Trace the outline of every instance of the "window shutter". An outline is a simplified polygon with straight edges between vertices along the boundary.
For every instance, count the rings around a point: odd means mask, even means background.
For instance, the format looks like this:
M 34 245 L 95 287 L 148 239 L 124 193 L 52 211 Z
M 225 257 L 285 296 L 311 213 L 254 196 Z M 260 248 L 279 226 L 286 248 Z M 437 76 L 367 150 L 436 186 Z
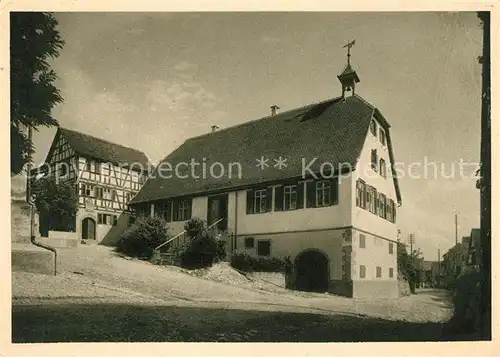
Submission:
M 396 221 L 396 211 L 397 211 L 394 201 L 390 200 L 392 201 L 393 213 L 393 217 L 391 218 L 393 218 L 392 222 L 395 223 Z
M 266 211 L 268 212 L 272 211 L 273 197 L 273 187 L 269 187 L 267 188 L 266 197 Z
M 191 219 L 192 215 L 192 199 L 189 199 L 187 200 L 188 204 L 187 215 L 187 219 Z
M 178 221 L 178 218 L 179 214 L 178 216 L 179 206 L 179 201 L 174 201 L 173 204 L 173 221 Z
M 252 189 L 246 191 L 246 212 L 247 214 L 251 214 L 254 213 L 254 190 Z
M 306 183 L 306 206 L 307 208 L 312 207 L 316 207 L 316 182 L 314 181 L 310 181 Z
M 274 191 L 275 195 L 274 200 L 274 210 L 277 211 L 281 211 L 283 210 L 284 192 L 284 186 L 282 185 L 275 187 Z
M 171 222 L 172 220 L 172 201 L 167 201 L 165 205 L 166 206 L 165 209 L 166 213 L 163 213 L 167 216 L 165 218 L 166 222 Z
M 330 205 L 334 205 L 338 204 L 338 189 L 339 191 L 338 177 L 336 177 L 331 180 L 330 197 Z
M 304 187 L 306 183 L 304 182 L 299 182 L 297 185 L 297 209 L 301 209 L 304 208 Z

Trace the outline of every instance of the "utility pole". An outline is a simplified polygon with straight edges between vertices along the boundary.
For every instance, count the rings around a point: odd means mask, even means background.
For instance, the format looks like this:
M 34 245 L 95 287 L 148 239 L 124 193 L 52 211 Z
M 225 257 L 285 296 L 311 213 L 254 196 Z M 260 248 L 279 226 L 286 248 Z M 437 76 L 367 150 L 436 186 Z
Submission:
M 415 242 L 415 237 L 413 233 L 412 232 L 409 236 L 410 246 L 410 255 L 413 254 L 413 245 Z

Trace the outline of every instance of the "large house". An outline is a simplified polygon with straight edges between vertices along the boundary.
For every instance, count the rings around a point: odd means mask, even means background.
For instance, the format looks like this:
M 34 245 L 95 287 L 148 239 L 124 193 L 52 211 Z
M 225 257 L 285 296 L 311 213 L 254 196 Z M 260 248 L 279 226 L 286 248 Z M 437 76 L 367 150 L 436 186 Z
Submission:
M 188 139 L 162 161 L 130 204 L 138 214 L 157 215 L 166 218 L 172 234 L 181 234 L 186 221 L 193 217 L 199 217 L 211 224 L 220 221 L 217 226 L 226 232 L 231 251 L 264 257 L 290 257 L 294 263 L 293 284 L 297 289 L 323 291 L 357 297 L 374 295 L 397 296 L 398 291 L 396 211 L 401 202 L 398 180 L 395 174 L 393 150 L 389 123 L 379 110 L 354 92 L 359 79 L 348 60 L 347 66 L 338 77 L 341 84 L 341 96 L 280 113 L 274 105 L 269 116 Z
M 132 216 L 127 204 L 142 186 L 146 179 L 149 166 L 149 162 L 145 154 L 137 150 L 106 141 L 86 134 L 59 127 L 55 135 L 44 164 L 32 171 L 32 178 L 36 179 L 50 174 L 60 181 L 69 181 L 75 185 L 75 189 L 78 194 L 79 208 L 74 220 L 68 224 L 69 229 L 75 233 L 75 239 L 79 241 L 114 244 L 129 224 L 129 220 Z M 50 231 L 50 217 L 44 217 L 42 212 L 39 221 L 39 230 L 42 237 L 69 237 L 68 232 L 60 233 Z

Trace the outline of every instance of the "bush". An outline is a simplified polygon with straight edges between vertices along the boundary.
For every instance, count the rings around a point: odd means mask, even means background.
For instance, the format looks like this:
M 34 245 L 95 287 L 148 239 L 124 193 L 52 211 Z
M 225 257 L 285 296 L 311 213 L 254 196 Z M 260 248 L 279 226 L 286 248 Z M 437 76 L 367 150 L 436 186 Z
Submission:
M 467 269 L 466 271 L 462 272 L 454 282 L 453 297 L 454 312 L 452 320 L 458 325 L 461 326 L 462 331 L 467 332 L 472 332 L 480 328 L 481 318 L 481 301 L 480 272 L 474 269 Z
M 191 238 L 185 250 L 181 256 L 181 263 L 183 267 L 192 269 L 208 267 L 213 265 L 213 263 L 223 260 L 226 256 L 225 245 L 225 241 L 212 236 L 207 232 L 206 223 L 198 218 L 194 218 L 187 222 L 184 227 L 186 234 Z
M 237 254 L 233 254 L 231 258 L 231 266 L 236 269 L 241 271 L 250 272 L 285 272 L 291 269 L 292 264 L 289 256 L 284 259 L 275 258 L 253 257 L 249 255 L 241 253 Z
M 137 257 L 149 259 L 152 257 L 154 248 L 168 240 L 168 228 L 166 223 L 163 219 L 156 217 L 139 217 L 132 226 L 127 229 L 122 235 L 116 246 L 117 251 L 133 257 Z

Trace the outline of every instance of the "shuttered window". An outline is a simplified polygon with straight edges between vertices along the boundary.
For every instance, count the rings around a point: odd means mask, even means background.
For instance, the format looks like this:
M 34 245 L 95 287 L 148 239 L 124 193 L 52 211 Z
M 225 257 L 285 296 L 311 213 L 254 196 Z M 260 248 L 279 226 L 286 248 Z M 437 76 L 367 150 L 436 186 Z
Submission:
M 246 191 L 247 197 L 247 207 L 246 214 L 263 213 L 268 212 L 272 210 L 273 198 L 273 190 L 272 186 L 267 188 L 251 189 Z
M 361 278 L 365 278 L 366 276 L 366 267 L 364 265 L 360 265 L 360 273 L 359 277 Z
M 366 208 L 366 185 L 364 181 L 360 179 L 357 180 L 356 195 L 356 205 L 364 209 Z
M 385 178 L 387 177 L 386 166 L 385 160 L 381 158 L 379 161 L 379 171 L 381 176 Z
M 371 152 L 371 168 L 375 171 L 377 171 L 378 161 L 377 151 L 376 149 L 372 149 Z
M 359 247 L 362 248 L 366 248 L 366 236 L 364 234 L 360 234 L 359 237 Z

